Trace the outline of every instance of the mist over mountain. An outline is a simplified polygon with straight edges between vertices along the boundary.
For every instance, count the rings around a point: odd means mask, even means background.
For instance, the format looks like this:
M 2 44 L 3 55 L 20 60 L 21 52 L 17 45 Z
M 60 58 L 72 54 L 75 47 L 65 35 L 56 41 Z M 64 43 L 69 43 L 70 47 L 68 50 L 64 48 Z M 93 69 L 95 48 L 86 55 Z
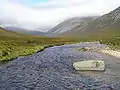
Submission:
M 71 20 L 75 21 L 73 19 L 69 20 L 66 22 L 66 21 L 61 24 L 61 23 L 57 26 L 51 30 L 51 31 L 53 35 L 54 36 L 58 35 L 57 36 L 74 37 L 86 37 L 90 36 L 94 37 L 98 36 L 97 37 L 107 36 L 105 37 L 110 36 L 119 36 L 120 34 L 119 35 L 120 31 L 120 7 L 118 7 L 118 8 L 114 10 L 109 13 L 99 17 L 95 18 L 88 18 L 86 19 L 84 18 L 80 20 L 81 19 L 76 19 L 78 20 L 77 23 L 74 22 L 71 24 L 68 23 L 73 22 Z M 66 27 L 70 27 L 68 28 L 66 30 Z M 59 30 L 59 34 L 58 32 Z
M 47 28 L 46 30 L 43 28 L 50 27 L 49 29 L 54 26 L 67 19 L 69 19 L 73 17 L 78 17 L 93 16 L 97 16 L 105 14 L 110 11 L 111 11 L 120 5 L 120 0 L 115 0 L 117 1 L 111 0 L 1 0 L 0 5 L 0 11 L 1 15 L 0 16 L 0 22 L 3 22 L 0 25 L 4 26 L 8 25 L 11 26 L 15 26 L 13 25 L 19 26 L 20 29 L 22 27 L 28 30 L 37 30 L 35 29 L 40 28 L 42 29 L 38 29 L 43 32 L 48 30 Z

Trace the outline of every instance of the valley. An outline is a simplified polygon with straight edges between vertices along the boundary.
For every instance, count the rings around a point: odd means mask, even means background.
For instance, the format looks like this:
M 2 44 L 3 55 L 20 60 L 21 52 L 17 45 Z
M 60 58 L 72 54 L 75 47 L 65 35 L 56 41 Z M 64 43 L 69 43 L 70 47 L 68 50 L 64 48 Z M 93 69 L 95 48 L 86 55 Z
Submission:
M 119 7 L 103 15 L 99 16 L 94 15 L 90 16 L 72 17 L 73 18 L 66 19 L 60 23 L 53 27 L 52 26 L 51 22 L 54 18 L 50 17 L 50 21 L 46 19 L 41 24 L 38 20 L 36 24 L 31 22 L 38 19 L 38 16 L 42 19 L 39 15 L 33 18 L 36 18 L 33 20 L 32 18 L 26 18 L 22 17 L 28 21 L 21 24 L 26 27 L 28 25 L 38 29 L 32 29 L 20 27 L 14 27 L 20 24 L 15 23 L 15 25 L 7 26 L 1 25 L 0 28 L 0 90 L 119 90 L 120 88 L 120 30 L 120 7 Z M 101 60 L 105 62 L 106 67 L 105 71 L 100 72 L 96 71 L 79 71 L 74 69 L 73 64 L 74 62 L 83 61 L 88 61 L 91 60 Z M 51 24 L 51 30 L 47 25 L 42 31 L 38 25 L 43 25 L 47 23 Z M 37 14 L 37 10 L 33 13 Z M 44 16 L 44 14 L 39 14 Z M 58 21 L 53 22 L 57 23 Z M 31 12 L 28 13 L 32 14 Z M 20 22 L 19 21 L 14 22 Z
M 10 60 L 14 60 L 12 59 L 16 58 L 20 56 L 23 56 L 30 55 L 36 52 L 44 50 L 45 48 L 57 45 L 61 45 L 70 43 L 74 43 L 78 42 L 77 40 L 65 38 L 50 38 L 43 36 L 35 36 L 27 34 L 20 33 L 8 31 L 2 28 L 0 30 L 0 62 L 8 62 Z

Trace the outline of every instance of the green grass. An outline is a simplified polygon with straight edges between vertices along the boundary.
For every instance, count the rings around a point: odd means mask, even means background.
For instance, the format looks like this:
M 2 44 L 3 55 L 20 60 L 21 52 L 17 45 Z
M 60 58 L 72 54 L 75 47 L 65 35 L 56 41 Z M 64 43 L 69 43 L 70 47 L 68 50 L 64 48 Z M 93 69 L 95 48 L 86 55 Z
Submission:
M 103 44 L 109 45 L 111 48 L 112 49 L 117 50 L 115 49 L 120 50 L 120 37 L 113 37 L 115 38 L 101 40 L 100 43 Z
M 59 38 L 55 38 L 39 37 L 31 37 L 27 38 L 29 37 L 22 38 L 16 37 L 12 37 L 0 36 L 0 62 L 5 62 L 11 60 L 20 56 L 30 55 L 36 52 L 44 50 L 45 48 L 57 45 L 61 45 L 71 43 L 76 43 L 77 41 L 75 40 Z
M 89 50 L 88 49 L 84 47 L 82 48 L 78 48 L 74 50 L 85 52 Z
M 112 30 L 114 29 L 111 29 L 107 30 L 102 30 L 95 34 L 92 34 L 92 35 L 88 33 L 87 35 L 82 34 L 85 36 L 75 35 L 79 37 L 76 38 L 80 38 L 80 41 L 85 41 L 83 42 L 90 41 L 88 42 L 96 41 L 100 41 L 101 44 L 106 44 L 110 46 L 110 48 L 120 50 L 120 29 L 116 29 Z
M 120 35 L 118 30 L 117 29 L 114 33 L 113 30 L 108 31 L 101 33 L 103 34 L 93 36 L 89 36 L 84 38 L 85 37 L 77 38 L 73 37 L 65 38 L 67 37 L 57 38 L 52 38 L 36 36 L 28 35 L 20 33 L 12 32 L 5 30 L 1 28 L 0 29 L 0 62 L 6 62 L 14 59 L 15 58 L 20 57 L 18 56 L 23 56 L 30 55 L 36 52 L 44 50 L 46 48 L 57 45 L 61 45 L 66 44 L 79 42 L 82 41 L 80 42 L 93 41 L 97 41 L 99 40 L 102 44 L 106 44 L 112 46 L 110 47 L 117 49 L 115 48 L 120 49 Z M 80 49 L 80 51 L 87 51 L 85 50 L 87 49 L 84 48 Z
M 77 41 L 73 39 L 63 38 L 50 38 L 46 37 L 34 36 L 26 34 L 13 32 L 5 30 L 6 29 L 0 28 L 0 62 L 6 62 L 14 59 L 15 58 L 20 57 L 18 56 L 23 56 L 30 55 L 36 52 L 44 50 L 46 48 L 57 45 L 61 45 L 70 43 L 74 43 L 77 42 Z

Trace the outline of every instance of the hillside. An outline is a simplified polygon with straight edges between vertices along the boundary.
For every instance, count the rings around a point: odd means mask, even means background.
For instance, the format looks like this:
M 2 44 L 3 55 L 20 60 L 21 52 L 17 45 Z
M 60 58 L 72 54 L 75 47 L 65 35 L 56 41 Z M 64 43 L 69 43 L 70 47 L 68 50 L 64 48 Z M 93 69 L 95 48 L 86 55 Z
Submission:
M 19 33 L 11 31 L 8 31 L 2 28 L 0 28 L 0 62 L 3 62 L 8 61 L 14 58 L 21 56 L 29 55 L 35 52 L 37 52 L 43 50 L 48 47 L 50 47 L 56 45 L 66 44 L 67 43 L 76 42 L 76 40 L 69 39 L 63 38 L 51 38 L 40 36 L 35 36 L 24 34 Z
M 71 30 L 72 29 L 80 25 L 80 24 L 83 25 L 83 23 L 87 22 L 88 21 L 93 20 L 97 17 L 77 17 L 67 20 L 64 21 L 59 24 L 51 29 L 51 30 L 48 31 L 46 35 L 49 36 L 58 36 L 58 35 Z
M 76 37 L 82 37 L 86 38 L 87 37 L 91 37 L 95 38 L 97 37 L 101 38 L 106 37 L 115 37 L 120 36 L 120 7 L 116 9 L 109 13 L 97 18 L 94 20 L 92 20 L 85 22 L 81 24 L 81 23 L 77 26 L 70 30 L 60 34 L 59 36 L 63 36 Z
M 0 27 L 0 38 L 1 36 L 14 37 L 20 37 L 22 34 L 21 35 L 18 33 L 10 31 L 8 31 Z

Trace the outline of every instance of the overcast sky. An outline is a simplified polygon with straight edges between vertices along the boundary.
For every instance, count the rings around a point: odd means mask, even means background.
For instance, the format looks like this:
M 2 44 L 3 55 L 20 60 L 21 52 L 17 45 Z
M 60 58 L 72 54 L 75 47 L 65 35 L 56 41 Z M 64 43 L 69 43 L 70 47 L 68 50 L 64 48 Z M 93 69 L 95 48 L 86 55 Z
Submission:
M 3 24 L 5 26 L 17 26 L 30 29 L 34 29 L 41 28 L 40 30 L 42 30 L 42 28 L 51 27 L 52 27 L 64 20 L 67 19 L 74 17 L 87 16 L 98 15 L 102 15 L 111 11 L 120 6 L 120 0 L 0 0 L 0 22 L 3 22 L 0 24 Z

